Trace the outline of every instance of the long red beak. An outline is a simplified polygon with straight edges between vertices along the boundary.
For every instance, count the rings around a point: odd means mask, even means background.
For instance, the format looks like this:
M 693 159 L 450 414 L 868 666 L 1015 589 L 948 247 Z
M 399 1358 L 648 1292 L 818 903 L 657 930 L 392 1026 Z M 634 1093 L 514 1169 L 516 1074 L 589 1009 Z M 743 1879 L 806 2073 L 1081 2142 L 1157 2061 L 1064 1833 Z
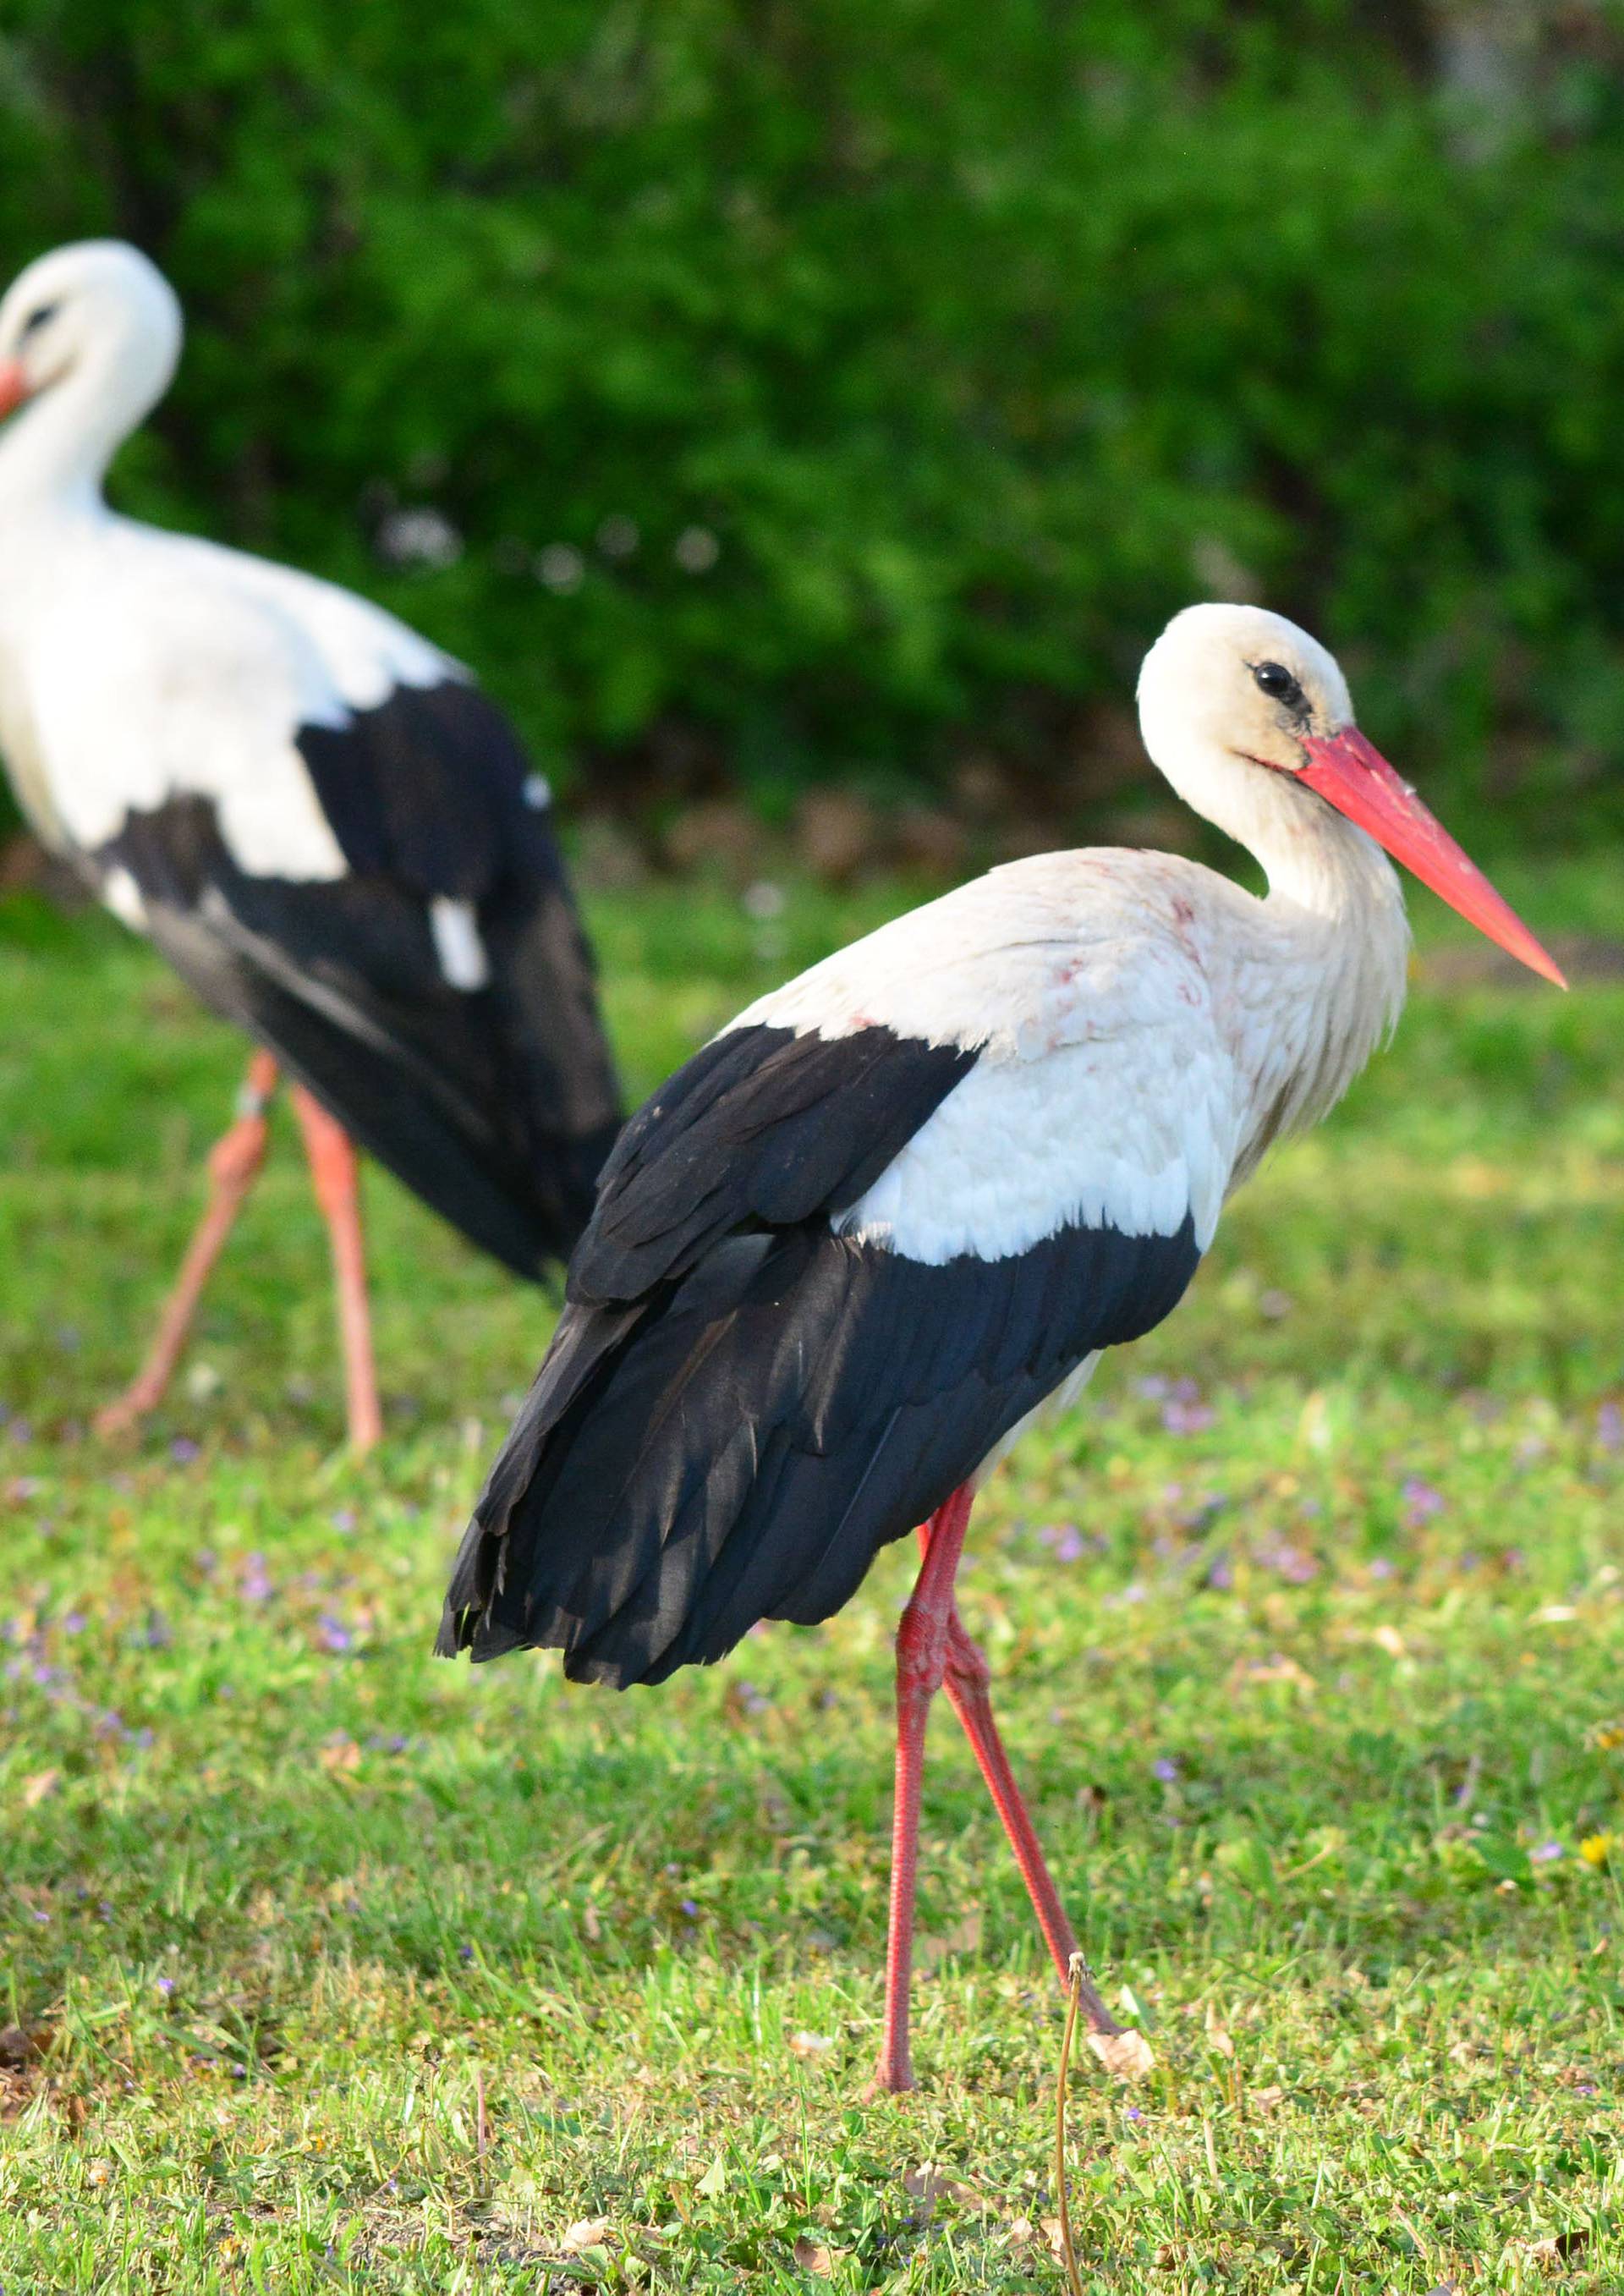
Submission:
M 0 361 L 0 419 L 4 419 L 30 396 L 30 384 L 21 362 L 16 359 Z
M 1536 972 L 1564 989 L 1568 984 L 1554 962 L 1419 798 L 1357 728 L 1351 726 L 1333 736 L 1300 736 L 1308 760 L 1298 777 L 1362 829 L 1481 932 Z

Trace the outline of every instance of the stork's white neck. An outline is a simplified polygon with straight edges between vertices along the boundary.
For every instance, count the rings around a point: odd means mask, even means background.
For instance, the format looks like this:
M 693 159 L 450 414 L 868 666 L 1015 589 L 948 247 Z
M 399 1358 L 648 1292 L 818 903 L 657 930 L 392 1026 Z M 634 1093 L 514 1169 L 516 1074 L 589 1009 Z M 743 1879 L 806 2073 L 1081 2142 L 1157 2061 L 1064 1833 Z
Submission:
M 150 360 L 129 360 L 120 356 L 126 347 L 111 340 L 87 349 L 72 368 L 26 405 L 0 432 L 0 518 L 93 516 L 103 509 L 102 486 L 112 455 L 161 396 L 168 380 L 168 364 L 160 373 Z
M 1398 873 L 1372 838 L 1289 775 L 1254 767 L 1225 782 L 1222 826 L 1249 848 L 1265 869 L 1270 890 L 1262 902 L 1235 890 L 1239 915 L 1208 961 L 1220 985 L 1220 1003 L 1246 1094 L 1234 1179 L 1245 1177 L 1274 1138 L 1312 1123 L 1338 1101 L 1400 1015 L 1406 991 L 1410 935 Z

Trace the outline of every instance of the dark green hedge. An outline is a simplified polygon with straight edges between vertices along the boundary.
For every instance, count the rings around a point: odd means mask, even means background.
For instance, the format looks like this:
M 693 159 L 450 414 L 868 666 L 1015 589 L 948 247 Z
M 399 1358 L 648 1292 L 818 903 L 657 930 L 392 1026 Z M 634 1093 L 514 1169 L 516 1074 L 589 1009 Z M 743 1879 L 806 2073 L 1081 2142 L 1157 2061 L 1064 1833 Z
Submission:
M 120 480 L 131 506 L 301 561 L 384 595 L 477 664 L 566 772 L 739 775 L 770 802 L 815 775 L 928 784 L 973 742 L 1071 783 L 1091 699 L 1121 693 L 1160 619 L 1191 597 L 1246 586 L 1316 626 L 1349 661 L 1372 730 L 1464 805 L 1478 793 L 1520 829 L 1594 830 L 1618 800 L 1624 739 L 1624 44 L 1616 12 L 1519 11 L 1321 0 L 1231 8 L 1213 0 L 10 0 L 0 32 L 0 258 L 11 268 L 57 237 L 117 230 L 147 246 L 175 277 L 193 319 L 182 382 Z M 466 542 L 455 565 L 403 574 L 376 555 L 390 505 L 438 507 Z

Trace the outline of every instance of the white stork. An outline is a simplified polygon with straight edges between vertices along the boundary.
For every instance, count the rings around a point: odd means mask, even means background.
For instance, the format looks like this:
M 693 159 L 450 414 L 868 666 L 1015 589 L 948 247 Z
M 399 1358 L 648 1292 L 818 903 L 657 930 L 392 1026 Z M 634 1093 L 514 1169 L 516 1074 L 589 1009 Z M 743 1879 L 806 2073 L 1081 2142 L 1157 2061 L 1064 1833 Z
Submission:
M 118 916 L 149 936 L 207 1004 L 258 1041 L 236 1121 L 210 1156 L 210 1200 L 141 1374 L 97 1423 L 111 1431 L 154 1406 L 172 1373 L 201 1291 L 266 1151 L 266 1101 L 285 1068 L 333 1243 L 352 1441 L 363 1448 L 379 1433 L 352 1137 L 483 1249 L 530 1278 L 567 1255 L 589 1211 L 595 1178 L 618 1124 L 618 1089 L 595 1007 L 592 970 L 551 827 L 549 793 L 504 719 L 456 662 L 361 597 L 271 562 L 115 516 L 101 493 L 109 458 L 168 388 L 183 339 L 177 298 L 148 258 L 119 242 L 61 247 L 27 267 L 0 302 L 0 414 L 19 408 L 0 442 L 0 740 L 23 811 L 47 847 L 70 858 Z
M 882 928 L 760 1000 L 677 1073 L 631 1121 L 606 1165 L 594 1216 L 570 1264 L 565 1315 L 465 1535 L 447 1599 L 439 1647 L 488 1660 L 518 1645 L 562 1647 L 567 1676 L 625 1686 L 721 1658 L 758 1620 L 823 1620 L 852 1596 L 878 1548 L 920 1524 L 924 1562 L 897 1634 L 898 1741 L 887 2005 L 878 2086 L 911 2087 L 907 2011 L 921 1767 L 927 1707 L 944 1684 L 989 1785 L 1062 1980 L 1076 1944 L 998 1741 L 983 1659 L 958 1620 L 953 1586 L 976 1486 L 1036 1413 L 1070 1403 L 1105 1349 L 1141 1336 L 1176 1306 L 1212 1235 L 1224 1200 L 1274 1141 L 1333 1104 L 1400 1012 L 1410 936 L 1388 849 L 1493 939 L 1554 981 L 1552 961 L 1358 729 L 1334 659 L 1288 620 L 1256 609 L 1206 604 L 1178 615 L 1147 657 L 1138 693 L 1145 747 L 1184 800 L 1258 856 L 1271 887 L 1266 900 L 1186 860 L 1157 853 L 1084 849 L 1010 864 Z M 1097 2030 L 1118 2030 L 1091 1988 L 1086 2005 Z

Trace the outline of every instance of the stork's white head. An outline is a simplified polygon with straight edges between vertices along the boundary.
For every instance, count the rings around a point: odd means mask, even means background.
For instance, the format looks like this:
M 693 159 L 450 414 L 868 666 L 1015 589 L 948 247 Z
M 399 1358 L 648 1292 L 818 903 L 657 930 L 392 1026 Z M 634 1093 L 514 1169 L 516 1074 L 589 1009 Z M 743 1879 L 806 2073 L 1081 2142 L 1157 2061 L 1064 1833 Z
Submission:
M 1416 795 L 1357 729 L 1346 681 L 1334 658 L 1309 635 L 1278 614 L 1251 605 L 1202 604 L 1176 615 L 1145 658 L 1137 691 L 1142 734 L 1152 758 L 1191 808 L 1257 853 L 1274 879 L 1302 874 L 1344 830 L 1328 820 L 1326 807 L 1382 847 L 1485 933 L 1538 972 L 1565 986 L 1553 961 Z
M 111 451 L 163 394 L 176 369 L 184 332 L 180 306 L 172 288 L 151 260 L 130 244 L 111 240 L 78 242 L 60 247 L 27 266 L 0 300 L 0 416 L 32 401 L 31 426 L 50 405 L 54 415 L 48 429 L 65 443 L 71 435 L 97 476 Z

